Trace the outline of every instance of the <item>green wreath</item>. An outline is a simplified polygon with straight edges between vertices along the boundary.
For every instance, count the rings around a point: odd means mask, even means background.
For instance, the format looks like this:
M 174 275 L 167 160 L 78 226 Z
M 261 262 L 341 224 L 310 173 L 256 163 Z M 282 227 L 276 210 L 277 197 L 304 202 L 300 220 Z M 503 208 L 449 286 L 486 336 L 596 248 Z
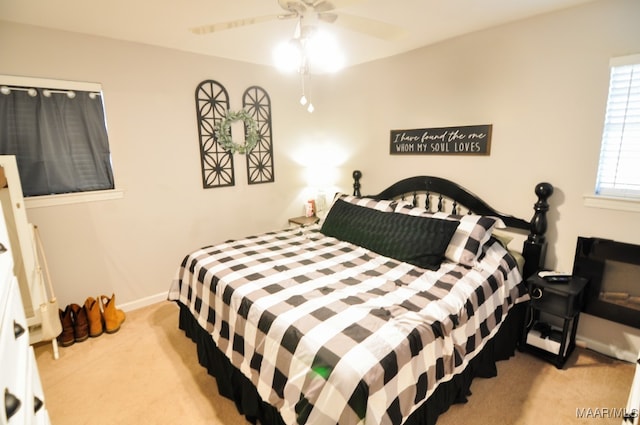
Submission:
M 251 151 L 257 144 L 260 137 L 258 132 L 257 123 L 251 115 L 243 109 L 236 112 L 228 111 L 226 115 L 215 128 L 215 133 L 217 141 L 224 149 L 234 154 L 236 153 L 245 154 Z M 231 135 L 231 124 L 241 119 L 244 123 L 246 131 L 244 144 L 234 142 Z

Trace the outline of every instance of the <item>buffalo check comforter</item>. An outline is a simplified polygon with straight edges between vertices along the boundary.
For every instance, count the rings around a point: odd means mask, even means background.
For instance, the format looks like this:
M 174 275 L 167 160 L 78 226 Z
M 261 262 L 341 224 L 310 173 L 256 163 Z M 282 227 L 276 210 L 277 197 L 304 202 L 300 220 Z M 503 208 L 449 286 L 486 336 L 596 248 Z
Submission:
M 496 332 L 511 307 L 525 296 L 522 279 L 514 260 L 500 244 L 492 239 L 485 245 L 479 266 L 471 268 L 445 261 L 437 271 L 418 268 L 320 233 L 317 227 L 282 230 L 202 248 L 187 255 L 180 266 L 170 288 L 168 298 L 189 308 L 201 327 L 210 333 L 216 345 L 255 386 L 262 399 L 278 409 L 286 424 L 400 424 L 429 397 L 439 384 L 460 372 Z

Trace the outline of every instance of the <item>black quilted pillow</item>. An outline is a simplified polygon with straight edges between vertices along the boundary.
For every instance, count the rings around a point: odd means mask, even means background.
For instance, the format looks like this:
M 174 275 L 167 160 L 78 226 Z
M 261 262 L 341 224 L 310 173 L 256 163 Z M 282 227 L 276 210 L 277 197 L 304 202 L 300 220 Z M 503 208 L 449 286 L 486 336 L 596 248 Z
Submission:
M 388 212 L 383 212 L 353 204 L 337 199 L 328 214 L 321 228 L 323 234 L 364 247 L 385 256 L 409 263 L 420 267 L 434 270 L 438 269 L 444 257 L 445 251 L 459 223 L 456 221 L 426 218 Z

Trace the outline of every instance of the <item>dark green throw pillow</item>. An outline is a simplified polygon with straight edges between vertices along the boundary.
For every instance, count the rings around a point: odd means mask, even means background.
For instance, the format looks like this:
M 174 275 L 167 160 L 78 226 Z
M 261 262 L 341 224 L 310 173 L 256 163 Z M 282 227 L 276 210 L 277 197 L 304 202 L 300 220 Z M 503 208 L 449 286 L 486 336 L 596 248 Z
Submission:
M 384 212 L 348 203 L 338 199 L 331 208 L 321 228 L 323 234 L 364 247 L 385 256 L 415 265 L 419 267 L 437 270 L 443 260 L 446 249 L 459 223 L 458 221 L 413 216 L 388 212 Z

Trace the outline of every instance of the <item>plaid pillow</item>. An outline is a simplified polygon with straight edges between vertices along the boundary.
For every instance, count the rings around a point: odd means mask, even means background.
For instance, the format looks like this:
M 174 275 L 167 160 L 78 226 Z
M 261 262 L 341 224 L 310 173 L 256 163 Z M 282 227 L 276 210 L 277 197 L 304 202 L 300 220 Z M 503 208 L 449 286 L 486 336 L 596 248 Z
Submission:
M 460 223 L 453 236 L 445 253 L 445 258 L 451 261 L 467 266 L 472 267 L 476 266 L 478 257 L 481 253 L 482 247 L 490 238 L 494 228 L 504 228 L 506 227 L 503 221 L 497 217 L 474 215 L 456 215 L 440 212 L 432 213 L 427 211 L 422 208 L 415 208 L 409 205 L 403 204 L 398 204 L 394 212 L 423 217 L 444 219 L 457 221 Z

